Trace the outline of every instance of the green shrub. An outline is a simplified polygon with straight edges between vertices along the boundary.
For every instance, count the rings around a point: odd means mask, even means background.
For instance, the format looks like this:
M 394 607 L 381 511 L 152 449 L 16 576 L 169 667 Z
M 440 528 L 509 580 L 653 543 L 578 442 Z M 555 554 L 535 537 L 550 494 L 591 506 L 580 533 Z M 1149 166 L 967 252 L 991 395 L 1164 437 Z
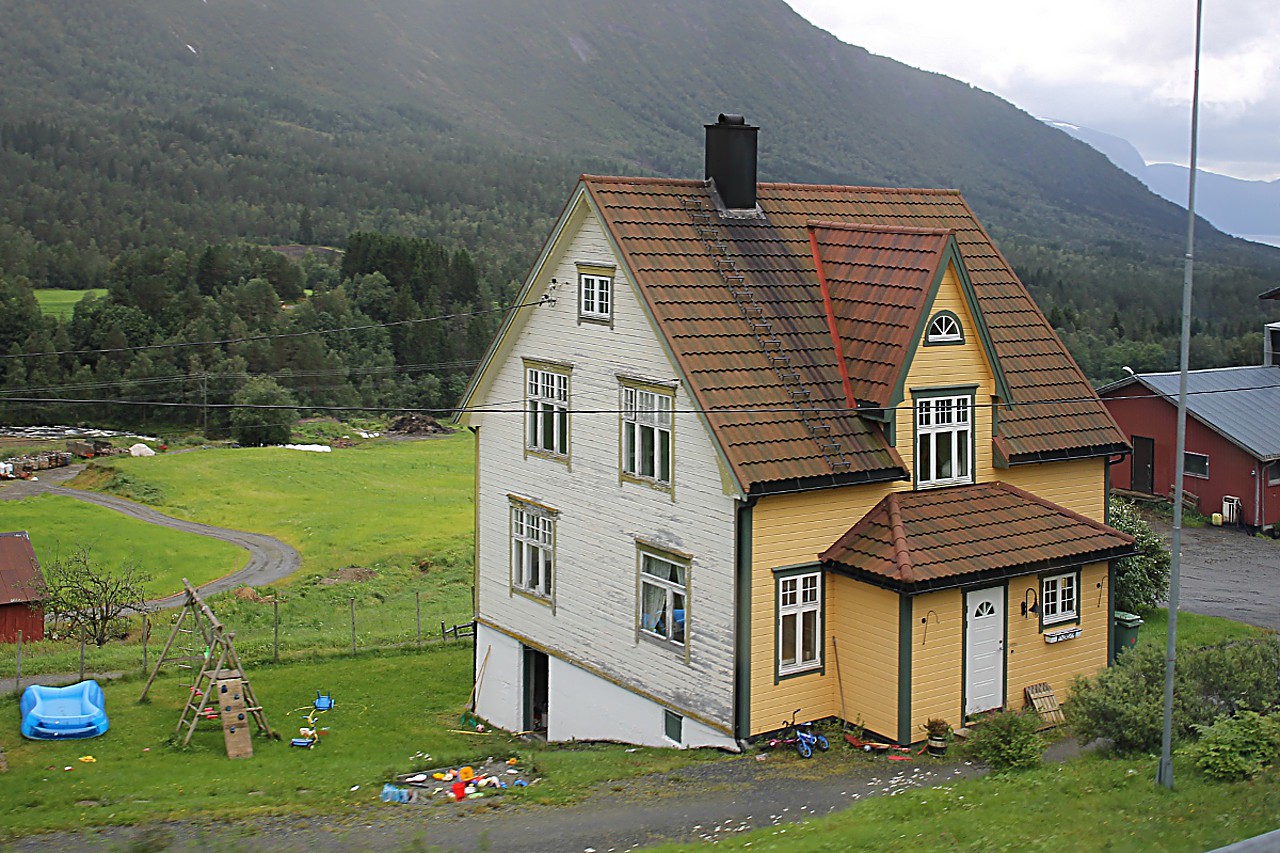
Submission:
M 1133 536 L 1138 554 L 1116 561 L 1112 597 L 1116 609 L 1137 613 L 1145 612 L 1162 604 L 1167 599 L 1170 577 L 1171 553 L 1142 517 L 1133 503 L 1114 497 L 1110 504 L 1109 524 L 1116 529 Z
M 1251 778 L 1272 762 L 1280 748 L 1280 718 L 1264 716 L 1255 711 L 1244 710 L 1234 716 L 1222 715 L 1209 726 L 1196 725 L 1201 738 L 1189 751 L 1197 767 L 1208 776 L 1219 781 L 1237 781 Z
M 973 754 L 996 770 L 1015 769 L 1025 769 L 1038 765 L 1045 744 L 1037 732 L 1040 721 L 1038 714 L 1001 711 L 985 716 L 973 729 L 968 745 Z
M 1280 637 L 1250 642 L 1232 641 L 1199 648 L 1179 649 L 1175 663 L 1173 735 L 1178 739 L 1193 736 L 1197 727 L 1206 727 L 1222 714 L 1232 715 L 1247 708 L 1267 712 L 1280 709 Z M 1067 708 L 1068 718 L 1077 735 L 1085 742 L 1100 737 L 1112 740 L 1116 749 L 1123 752 L 1153 752 L 1158 749 L 1162 735 L 1165 651 L 1154 644 L 1136 647 L 1118 658 L 1114 666 L 1089 679 L 1079 679 L 1073 684 Z

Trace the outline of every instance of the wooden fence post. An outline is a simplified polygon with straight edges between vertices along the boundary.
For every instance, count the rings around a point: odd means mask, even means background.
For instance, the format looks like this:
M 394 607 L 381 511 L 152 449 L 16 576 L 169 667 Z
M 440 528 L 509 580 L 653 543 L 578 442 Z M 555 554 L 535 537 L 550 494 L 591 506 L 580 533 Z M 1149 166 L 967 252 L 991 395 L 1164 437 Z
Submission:
M 420 591 L 415 591 L 416 624 L 417 642 L 417 648 L 421 651 L 422 643 L 421 618 Z
M 80 681 L 84 681 L 85 675 L 85 657 L 86 635 L 84 627 L 82 623 L 81 627 L 80 638 Z
M 278 664 L 279 658 L 279 618 L 278 599 L 273 596 L 273 662 Z
M 22 661 L 23 633 L 20 628 L 17 633 L 16 666 L 16 671 L 15 688 L 17 693 L 21 695 L 21 685 L 22 673 L 21 669 Z
M 356 625 L 355 612 L 355 598 L 349 599 L 350 607 L 351 633 L 351 648 L 353 656 L 357 653 Z

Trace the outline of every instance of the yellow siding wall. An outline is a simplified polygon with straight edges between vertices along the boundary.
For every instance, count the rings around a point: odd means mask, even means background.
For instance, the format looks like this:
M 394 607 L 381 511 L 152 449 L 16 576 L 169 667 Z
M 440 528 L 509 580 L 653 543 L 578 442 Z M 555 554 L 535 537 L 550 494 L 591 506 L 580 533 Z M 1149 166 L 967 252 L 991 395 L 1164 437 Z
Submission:
M 898 692 L 898 622 L 899 594 L 843 577 L 830 577 L 828 589 L 834 591 L 832 606 L 828 608 L 831 623 L 828 638 L 827 678 L 832 682 L 835 705 L 831 713 L 860 723 L 872 732 L 893 739 L 897 732 Z M 837 680 L 831 647 L 833 636 L 838 644 L 839 676 Z M 843 688 L 843 704 L 836 685 L 838 681 Z
M 997 479 L 1023 489 L 1045 499 L 1097 521 L 1105 521 L 1105 460 L 1101 458 L 1014 466 L 999 472 Z
M 911 490 L 912 482 L 900 481 L 761 498 L 753 510 L 752 535 L 750 710 L 751 735 L 775 729 L 797 709 L 805 720 L 840 714 L 887 738 L 897 736 L 899 595 L 843 577 L 826 576 L 825 671 L 775 682 L 775 568 L 810 563 L 891 491 Z M 1105 460 L 1095 459 L 993 469 L 991 396 L 996 392 L 994 376 L 954 270 L 947 269 L 928 316 L 945 309 L 956 313 L 964 328 L 964 345 L 917 347 L 904 384 L 906 398 L 896 412 L 897 448 L 909 470 L 914 470 L 914 423 L 911 390 L 976 384 L 974 420 L 976 482 L 1002 480 L 1086 516 L 1102 521 L 1104 513 Z M 1106 594 L 1099 609 L 1096 582 L 1106 575 L 1106 565 L 1088 567 L 1081 587 L 1085 631 L 1081 638 L 1050 646 L 1041 640 L 1036 619 L 1023 620 L 1019 611 L 1025 588 L 1039 584 L 1035 576 L 1010 581 L 1008 693 L 1010 703 L 1020 708 L 1023 687 L 1046 679 L 1064 696 L 1066 683 L 1077 673 L 1091 673 L 1106 662 Z M 912 738 L 928 717 L 941 717 L 958 726 L 963 703 L 963 592 L 956 590 L 920 595 L 912 602 Z M 838 647 L 843 698 L 838 689 L 832 638 Z
M 949 267 L 944 276 L 925 322 L 940 310 L 950 310 L 959 317 L 964 330 L 963 345 L 925 346 L 923 335 L 914 355 L 904 385 L 904 398 L 896 412 L 896 446 L 909 470 L 914 472 L 914 416 L 912 390 L 976 384 L 974 422 L 975 475 L 978 482 L 992 480 L 992 420 L 991 397 L 995 390 L 994 378 L 971 313 L 953 269 Z
M 921 728 L 928 718 L 935 717 L 947 720 L 954 727 L 959 728 L 962 714 L 964 609 L 963 594 L 960 590 L 948 590 L 914 596 L 912 615 L 912 718 L 910 728 L 911 740 L 923 739 Z
M 1091 675 L 1106 666 L 1108 654 L 1108 587 L 1106 562 L 1085 566 L 1081 573 L 1080 608 L 1082 635 L 1077 638 L 1049 645 L 1043 641 L 1036 614 L 1021 615 L 1022 602 L 1038 600 L 1040 579 L 1034 575 L 1010 580 L 1008 597 L 1007 698 L 1010 707 L 1017 709 L 1025 705 L 1024 688 L 1034 684 L 1048 681 L 1060 702 L 1067 698 L 1068 687 L 1076 675 Z M 1074 627 L 1074 622 L 1048 626 L 1048 630 Z M 1026 593 L 1035 589 L 1034 596 Z

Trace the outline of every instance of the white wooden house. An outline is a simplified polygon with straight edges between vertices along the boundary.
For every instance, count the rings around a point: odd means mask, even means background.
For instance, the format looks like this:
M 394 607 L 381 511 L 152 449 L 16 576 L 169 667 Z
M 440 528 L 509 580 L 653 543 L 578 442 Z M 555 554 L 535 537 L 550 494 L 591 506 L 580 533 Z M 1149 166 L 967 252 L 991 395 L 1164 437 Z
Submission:
M 743 738 L 774 729 L 799 706 L 802 717 L 859 716 L 875 733 L 909 743 L 927 715 L 951 719 L 1019 702 L 1021 685 L 1045 680 L 1058 687 L 1107 663 L 1110 625 L 1109 560 L 1130 552 L 1130 540 L 1105 526 L 1106 457 L 1128 450 L 1123 437 L 958 192 L 756 183 L 755 128 L 725 116 L 708 128 L 707 181 L 582 176 L 558 221 L 462 401 L 463 421 L 476 433 L 477 712 L 508 730 L 544 730 L 548 738 L 734 748 Z

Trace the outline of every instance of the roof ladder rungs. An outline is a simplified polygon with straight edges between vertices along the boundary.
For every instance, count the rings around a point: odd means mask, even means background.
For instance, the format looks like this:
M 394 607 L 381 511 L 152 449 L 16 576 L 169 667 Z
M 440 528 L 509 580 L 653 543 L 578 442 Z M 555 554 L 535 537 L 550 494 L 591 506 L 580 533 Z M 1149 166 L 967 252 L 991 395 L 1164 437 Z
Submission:
M 788 392 L 794 397 L 803 397 L 807 399 L 811 393 L 807 390 L 803 389 L 792 389 Z

